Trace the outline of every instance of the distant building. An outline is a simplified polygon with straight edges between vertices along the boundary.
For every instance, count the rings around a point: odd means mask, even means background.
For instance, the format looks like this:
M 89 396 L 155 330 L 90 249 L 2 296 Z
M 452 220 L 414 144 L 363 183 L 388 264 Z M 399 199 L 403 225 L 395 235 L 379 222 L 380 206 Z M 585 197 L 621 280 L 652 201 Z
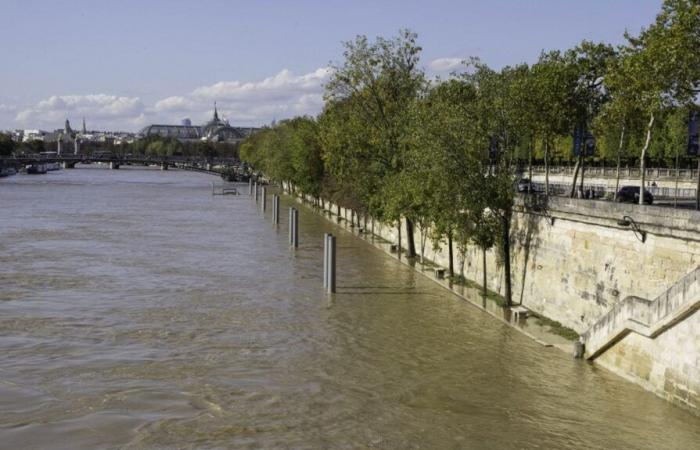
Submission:
M 158 136 L 177 139 L 182 142 L 203 141 L 209 142 L 238 143 L 257 130 L 257 128 L 248 127 L 244 128 L 231 126 L 228 121 L 219 117 L 217 108 L 215 103 L 214 113 L 213 118 L 205 124 L 201 126 L 193 126 L 188 118 L 183 120 L 181 125 L 166 125 L 158 124 L 150 125 L 142 129 L 138 134 L 139 137 L 144 138 L 150 136 Z
M 24 129 L 26 130 L 21 130 L 22 142 L 28 142 L 36 140 L 42 141 L 46 140 L 48 135 L 50 138 L 50 133 L 42 130 L 34 129 Z

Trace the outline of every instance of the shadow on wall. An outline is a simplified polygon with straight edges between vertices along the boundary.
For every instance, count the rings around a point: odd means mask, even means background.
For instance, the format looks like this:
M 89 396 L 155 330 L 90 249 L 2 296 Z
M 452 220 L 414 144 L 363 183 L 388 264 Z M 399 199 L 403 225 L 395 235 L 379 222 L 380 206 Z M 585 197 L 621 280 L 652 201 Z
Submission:
M 523 207 L 528 214 L 524 214 L 525 219 L 524 224 L 511 234 L 511 242 L 512 248 L 521 250 L 523 255 L 522 273 L 520 283 L 520 288 L 519 303 L 522 304 L 524 295 L 525 284 L 527 280 L 528 268 L 531 256 L 534 258 L 535 255 L 531 255 L 531 247 L 539 248 L 541 241 L 539 234 L 539 223 L 544 218 L 549 219 L 545 222 L 550 226 L 553 225 L 554 218 L 549 214 L 547 197 L 543 195 L 532 194 L 525 197 Z

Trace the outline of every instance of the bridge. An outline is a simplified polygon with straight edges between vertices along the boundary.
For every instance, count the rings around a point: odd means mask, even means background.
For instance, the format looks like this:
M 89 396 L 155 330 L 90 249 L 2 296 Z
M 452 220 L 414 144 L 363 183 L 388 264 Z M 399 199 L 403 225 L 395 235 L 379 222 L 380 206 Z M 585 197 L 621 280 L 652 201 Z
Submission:
M 245 181 L 253 175 L 247 165 L 235 158 L 198 158 L 179 156 L 120 156 L 111 154 L 93 155 L 28 154 L 27 154 L 0 158 L 0 167 L 13 167 L 19 169 L 27 166 L 51 163 L 60 163 L 64 169 L 72 169 L 78 164 L 103 163 L 108 164 L 111 169 L 118 169 L 122 166 L 129 165 L 158 165 L 163 171 L 171 167 L 180 169 L 220 175 L 229 181 Z

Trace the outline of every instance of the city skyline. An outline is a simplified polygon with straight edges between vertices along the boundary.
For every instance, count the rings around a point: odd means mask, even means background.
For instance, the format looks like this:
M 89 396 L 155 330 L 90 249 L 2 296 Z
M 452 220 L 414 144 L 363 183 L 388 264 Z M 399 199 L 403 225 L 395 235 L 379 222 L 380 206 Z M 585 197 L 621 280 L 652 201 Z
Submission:
M 429 77 L 444 76 L 462 67 L 460 61 L 475 55 L 496 68 L 522 62 L 534 63 L 541 50 L 569 48 L 584 39 L 621 44 L 625 30 L 635 33 L 652 22 L 661 2 L 657 1 L 621 1 L 611 5 L 600 0 L 581 4 L 554 1 L 532 2 L 468 2 L 464 4 L 404 2 L 354 3 L 308 1 L 293 5 L 277 2 L 258 4 L 211 1 L 203 5 L 180 1 L 139 3 L 130 0 L 116 5 L 71 0 L 57 5 L 47 1 L 32 2 L 32 8 L 13 0 L 1 4 L 7 26 L 0 30 L 0 38 L 6 43 L 4 71 L 0 72 L 0 129 L 29 128 L 52 129 L 60 127 L 66 118 L 77 124 L 85 117 L 89 128 L 135 131 L 150 123 L 179 123 L 184 117 L 201 124 L 209 118 L 215 100 L 222 115 L 238 126 L 255 126 L 298 115 L 318 113 L 322 106 L 323 83 L 328 79 L 328 63 L 342 60 L 342 43 L 359 35 L 392 37 L 403 27 L 417 32 L 423 50 L 422 63 Z M 508 32 L 493 33 L 500 28 Z

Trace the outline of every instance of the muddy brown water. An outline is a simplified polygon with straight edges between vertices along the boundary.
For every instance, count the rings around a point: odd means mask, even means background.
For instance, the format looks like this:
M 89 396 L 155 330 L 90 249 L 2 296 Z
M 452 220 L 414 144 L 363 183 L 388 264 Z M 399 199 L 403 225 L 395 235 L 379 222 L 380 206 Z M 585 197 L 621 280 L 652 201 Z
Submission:
M 545 348 L 441 288 L 413 270 L 305 208 L 300 206 L 300 248 L 291 252 L 287 244 L 286 211 L 291 199 L 283 197 L 280 228 L 271 225 L 271 201 L 264 215 L 248 196 L 211 196 L 211 182 L 217 179 L 201 174 L 127 167 L 113 171 L 90 166 L 33 176 L 19 175 L 0 180 L 0 448 L 14 449 L 413 448 L 576 448 L 692 449 L 700 443 L 700 419 L 591 364 L 576 361 L 556 348 Z M 338 236 L 338 294 L 328 297 L 322 290 L 322 233 L 333 232 Z

